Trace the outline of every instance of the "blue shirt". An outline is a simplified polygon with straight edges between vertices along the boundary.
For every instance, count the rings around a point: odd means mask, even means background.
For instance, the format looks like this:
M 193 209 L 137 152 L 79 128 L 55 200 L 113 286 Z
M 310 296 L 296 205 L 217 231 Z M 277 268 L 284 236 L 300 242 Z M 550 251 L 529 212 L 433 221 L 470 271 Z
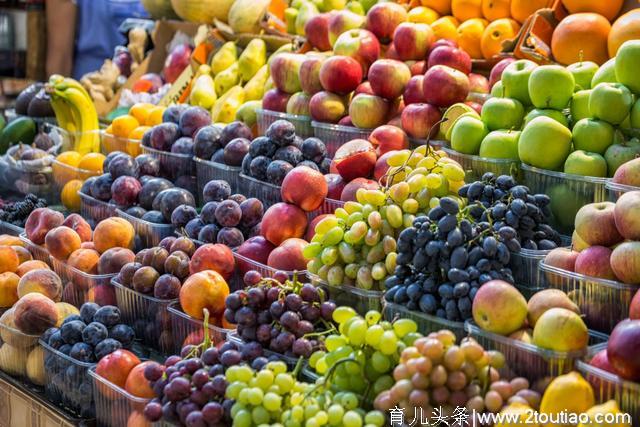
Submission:
M 139 0 L 75 0 L 77 8 L 77 19 L 73 74 L 74 78 L 79 79 L 86 73 L 100 69 L 105 59 L 112 58 L 116 46 L 127 44 L 127 40 L 117 29 L 126 18 L 144 18 L 148 16 Z

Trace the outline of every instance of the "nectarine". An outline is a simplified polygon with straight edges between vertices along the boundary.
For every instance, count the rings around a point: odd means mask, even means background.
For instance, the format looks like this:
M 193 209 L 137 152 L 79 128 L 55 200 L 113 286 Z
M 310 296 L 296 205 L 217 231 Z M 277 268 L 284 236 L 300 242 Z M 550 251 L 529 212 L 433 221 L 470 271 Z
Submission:
M 204 319 L 203 309 L 207 309 L 212 317 L 217 316 L 225 310 L 225 300 L 229 293 L 229 288 L 227 283 L 222 276 L 215 271 L 211 270 L 205 270 L 194 274 L 187 279 L 183 284 L 180 293 L 179 298 L 181 306 L 185 313 L 197 319 Z
M 226 281 L 230 278 L 235 269 L 235 262 L 232 251 L 227 246 L 220 244 L 205 244 L 196 250 L 191 259 L 189 267 L 190 273 L 193 274 L 207 270 L 212 270 L 218 272 Z
M 295 237 L 300 238 L 304 235 L 307 225 L 307 217 L 304 211 L 297 206 L 290 204 L 281 202 L 273 205 L 264 213 L 261 225 L 261 234 L 274 245 L 279 245 L 284 241 L 289 238 Z
M 312 211 L 320 207 L 324 201 L 327 195 L 328 189 L 324 176 L 320 172 L 305 166 L 299 166 L 290 171 L 285 177 L 282 183 L 281 190 L 282 201 L 290 203 L 298 206 L 307 212 Z

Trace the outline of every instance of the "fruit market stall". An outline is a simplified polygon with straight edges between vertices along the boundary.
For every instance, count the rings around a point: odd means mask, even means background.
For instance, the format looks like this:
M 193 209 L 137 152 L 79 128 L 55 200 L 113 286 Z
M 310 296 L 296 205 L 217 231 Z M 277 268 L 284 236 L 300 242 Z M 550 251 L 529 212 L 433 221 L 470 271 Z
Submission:
M 640 419 L 640 86 L 636 75 L 640 58 L 640 9 L 622 1 L 431 0 L 380 2 L 368 0 L 219 1 L 143 0 L 151 20 L 128 20 L 120 27 L 127 39 L 99 69 L 77 79 L 56 74 L 26 87 L 0 120 L 0 425 L 183 426 L 192 427 L 309 426 L 380 427 L 392 425 L 520 425 L 533 413 L 538 425 L 639 427 Z

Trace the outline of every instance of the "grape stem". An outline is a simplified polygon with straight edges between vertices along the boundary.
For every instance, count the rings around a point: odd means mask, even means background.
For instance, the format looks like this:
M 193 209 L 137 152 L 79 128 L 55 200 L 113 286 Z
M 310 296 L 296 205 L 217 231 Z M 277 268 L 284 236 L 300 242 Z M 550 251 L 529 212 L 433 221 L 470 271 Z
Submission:
M 205 308 L 203 310 L 204 317 L 203 322 L 203 340 L 201 344 L 194 346 L 188 354 L 186 359 L 193 358 L 198 356 L 202 350 L 210 348 L 212 346 L 212 342 L 210 338 L 209 321 L 209 310 Z

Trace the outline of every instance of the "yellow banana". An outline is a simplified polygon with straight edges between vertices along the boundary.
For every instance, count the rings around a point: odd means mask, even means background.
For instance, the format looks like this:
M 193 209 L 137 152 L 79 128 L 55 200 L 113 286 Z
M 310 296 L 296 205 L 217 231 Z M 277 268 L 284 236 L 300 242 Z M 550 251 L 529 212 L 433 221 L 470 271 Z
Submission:
M 60 98 L 56 96 L 51 96 L 51 104 L 55 114 L 57 123 L 61 128 L 70 133 L 74 133 L 77 131 L 75 127 L 75 123 L 73 118 L 72 113 L 69 108 L 64 99 Z
M 77 137 L 75 150 L 82 154 L 90 152 L 100 152 L 100 136 L 98 132 L 99 127 L 99 123 L 96 110 L 88 95 L 85 91 L 81 91 L 74 85 L 69 87 L 63 83 L 56 87 L 56 94 L 68 103 L 74 116 L 74 120 L 80 120 L 76 124 L 76 128 L 80 133 Z

